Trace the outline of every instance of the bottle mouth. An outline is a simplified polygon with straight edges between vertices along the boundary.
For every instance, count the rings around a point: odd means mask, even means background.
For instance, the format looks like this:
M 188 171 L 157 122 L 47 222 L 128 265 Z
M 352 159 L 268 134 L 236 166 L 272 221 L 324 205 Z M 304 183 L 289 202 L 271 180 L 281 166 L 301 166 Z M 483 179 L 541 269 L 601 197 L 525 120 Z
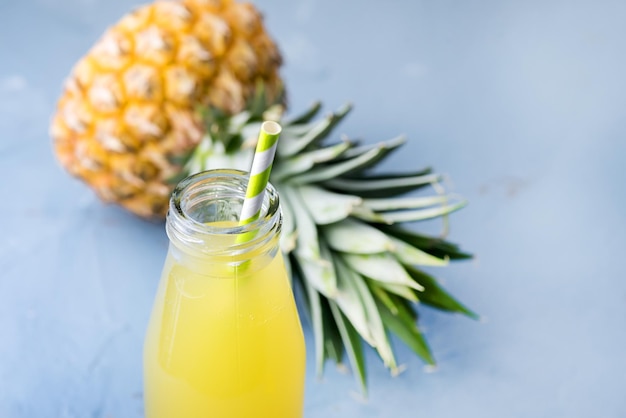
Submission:
M 239 217 L 245 197 L 249 177 L 247 172 L 231 169 L 218 169 L 205 171 L 189 176 L 178 184 L 172 193 L 167 218 L 167 233 L 172 242 L 195 252 L 214 255 L 222 253 L 243 253 L 260 246 L 278 236 L 282 221 L 278 193 L 270 183 L 266 188 L 259 218 L 245 225 L 238 225 Z M 240 239 L 246 233 L 246 239 Z

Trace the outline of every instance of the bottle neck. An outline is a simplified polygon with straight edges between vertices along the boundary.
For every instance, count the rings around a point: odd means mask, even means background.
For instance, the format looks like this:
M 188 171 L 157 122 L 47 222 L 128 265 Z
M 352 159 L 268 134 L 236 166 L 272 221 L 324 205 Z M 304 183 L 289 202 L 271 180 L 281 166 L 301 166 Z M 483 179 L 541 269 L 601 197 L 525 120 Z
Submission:
M 238 226 L 239 215 L 245 198 L 248 176 L 244 171 L 220 169 L 205 171 L 191 176 L 180 182 L 173 192 L 167 217 L 166 229 L 172 245 L 181 254 L 212 263 L 238 264 L 266 254 L 274 255 L 278 248 L 282 219 L 278 195 L 273 186 L 268 185 L 264 197 L 259 219 L 246 225 Z

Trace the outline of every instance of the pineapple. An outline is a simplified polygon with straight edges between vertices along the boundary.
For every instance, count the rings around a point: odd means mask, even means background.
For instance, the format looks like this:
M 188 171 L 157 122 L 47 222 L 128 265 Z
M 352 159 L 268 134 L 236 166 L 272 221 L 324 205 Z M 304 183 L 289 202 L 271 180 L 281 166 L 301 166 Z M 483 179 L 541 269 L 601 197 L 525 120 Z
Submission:
M 197 105 L 211 105 L 230 115 L 243 110 L 259 82 L 263 83 L 270 99 L 280 98 L 282 91 L 282 84 L 278 74 L 281 58 L 277 48 L 265 30 L 259 13 L 252 5 L 236 3 L 229 0 L 186 0 L 181 2 L 159 1 L 139 8 L 109 29 L 85 57 L 77 63 L 68 79 L 51 127 L 55 150 L 60 162 L 71 173 L 87 182 L 103 200 L 118 203 L 142 217 L 162 217 L 167 209 L 167 202 L 173 185 L 166 180 L 181 171 L 177 161 L 195 147 L 202 139 L 202 131 L 195 114 Z
M 51 127 L 57 157 L 67 170 L 87 182 L 103 200 L 117 203 L 145 218 L 163 218 L 170 193 L 178 180 L 199 171 L 212 168 L 250 168 L 260 124 L 266 119 L 279 121 L 283 128 L 270 180 L 280 193 L 285 220 L 281 245 L 296 288 L 301 290 L 315 338 L 317 371 L 321 374 L 328 358 L 342 365 L 346 356 L 364 392 L 367 385 L 362 343 L 373 346 L 386 366 L 395 374 L 400 370 L 388 336 L 393 333 L 428 364 L 434 364 L 433 354 L 417 325 L 416 302 L 475 318 L 475 314 L 441 288 L 436 279 L 423 271 L 420 266 L 445 266 L 451 260 L 471 257 L 453 244 L 437 237 L 420 234 L 404 227 L 404 223 L 442 217 L 465 206 L 465 202 L 444 192 L 440 176 L 428 170 L 385 175 L 372 173 L 374 166 L 405 142 L 403 136 L 371 145 L 362 145 L 347 138 L 327 142 L 334 128 L 350 112 L 350 105 L 317 119 L 321 106 L 318 102 L 302 115 L 289 119 L 284 118 L 283 88 L 278 73 L 281 62 L 278 50 L 264 29 L 258 12 L 250 5 L 223 0 L 183 0 L 179 2 L 158 2 L 138 9 L 111 28 L 85 58 L 79 61 L 68 80 Z M 429 187 L 436 191 L 425 197 L 408 192 Z

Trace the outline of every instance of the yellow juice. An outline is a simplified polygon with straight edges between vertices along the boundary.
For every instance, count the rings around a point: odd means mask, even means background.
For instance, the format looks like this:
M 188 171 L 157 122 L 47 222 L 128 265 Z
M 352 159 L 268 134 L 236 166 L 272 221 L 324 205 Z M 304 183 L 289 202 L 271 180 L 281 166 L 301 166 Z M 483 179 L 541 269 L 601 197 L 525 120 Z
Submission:
M 188 260 L 184 254 L 176 255 L 175 249 L 171 247 L 166 260 L 146 337 L 144 351 L 145 418 L 302 418 L 305 366 L 305 350 L 303 336 L 292 293 L 280 250 L 274 256 L 267 254 L 252 258 L 244 265 L 237 267 L 204 263 L 200 260 Z

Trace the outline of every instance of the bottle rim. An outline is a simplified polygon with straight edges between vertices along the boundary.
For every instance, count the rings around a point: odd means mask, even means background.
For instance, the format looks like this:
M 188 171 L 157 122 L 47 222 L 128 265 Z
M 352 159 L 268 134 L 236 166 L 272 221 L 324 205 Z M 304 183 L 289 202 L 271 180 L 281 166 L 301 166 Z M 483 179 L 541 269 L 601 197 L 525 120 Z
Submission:
M 274 186 L 269 183 L 266 188 L 260 215 L 258 219 L 245 225 L 235 225 L 229 226 L 209 224 L 198 219 L 192 213 L 193 206 L 201 204 L 207 200 L 223 198 L 223 194 L 242 203 L 245 196 L 249 173 L 241 170 L 231 169 L 213 169 L 194 174 L 179 182 L 171 195 L 166 225 L 167 233 L 171 241 L 178 245 L 213 255 L 221 253 L 244 253 L 263 245 L 280 235 L 280 231 L 282 224 L 282 214 L 280 208 L 279 196 Z M 210 245 L 212 239 L 218 236 L 238 236 L 247 235 L 247 240 L 232 240 L 232 245 L 220 248 Z

